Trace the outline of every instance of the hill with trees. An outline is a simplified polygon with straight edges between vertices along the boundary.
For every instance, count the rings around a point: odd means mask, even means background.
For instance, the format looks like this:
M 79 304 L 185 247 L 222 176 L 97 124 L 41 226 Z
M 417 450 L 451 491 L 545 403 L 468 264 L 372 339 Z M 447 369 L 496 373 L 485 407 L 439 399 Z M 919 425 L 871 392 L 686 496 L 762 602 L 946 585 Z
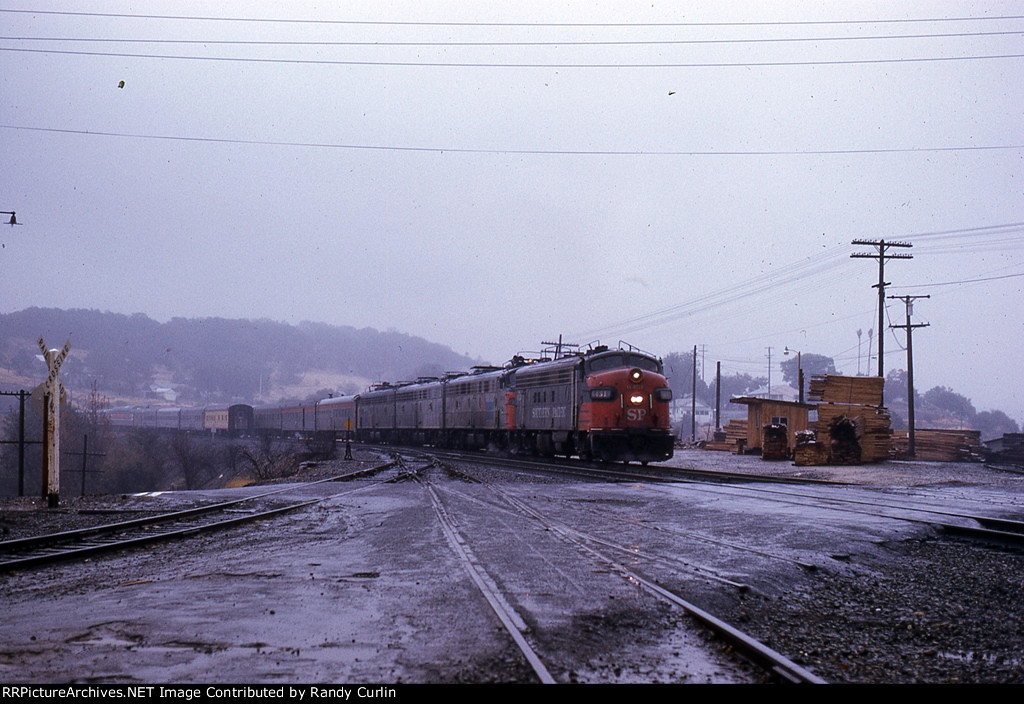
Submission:
M 439 374 L 446 370 L 465 369 L 478 362 L 435 343 L 401 333 L 305 322 L 293 325 L 267 320 L 238 320 L 215 318 L 175 318 L 163 324 L 142 314 L 126 315 L 98 311 L 33 308 L 0 316 L 0 383 L 35 385 L 45 377 L 45 367 L 40 359 L 37 340 L 41 334 L 50 347 L 59 347 L 69 338 L 72 351 L 61 372 L 65 388 L 83 398 L 94 388 L 111 399 L 173 398 L 181 405 L 303 398 L 314 391 L 352 393 L 377 380 L 398 380 Z
M 969 398 L 945 386 L 936 386 L 924 392 L 915 389 L 915 426 L 919 428 L 946 428 L 979 430 L 983 439 L 997 438 L 1007 433 L 1020 433 L 1018 423 L 1001 410 L 977 411 Z M 889 372 L 886 377 L 884 393 L 886 404 L 892 411 L 894 427 L 907 428 L 906 418 L 908 411 L 908 382 L 906 370 L 897 369 Z

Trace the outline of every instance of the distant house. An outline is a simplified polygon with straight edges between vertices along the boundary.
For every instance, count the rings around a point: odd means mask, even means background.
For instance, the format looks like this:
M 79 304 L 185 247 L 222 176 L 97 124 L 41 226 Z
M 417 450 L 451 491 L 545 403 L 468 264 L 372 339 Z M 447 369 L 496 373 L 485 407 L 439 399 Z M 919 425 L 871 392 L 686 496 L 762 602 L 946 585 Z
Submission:
M 715 407 L 699 400 L 694 404 L 691 396 L 673 399 L 670 405 L 670 417 L 673 429 L 679 439 L 688 440 L 694 433 L 697 440 L 710 440 L 716 427 Z M 731 418 L 740 418 L 746 416 L 741 412 L 730 408 L 725 403 L 718 421 L 720 425 L 727 424 Z M 694 409 L 695 424 L 691 422 L 691 413 Z
M 986 441 L 984 444 L 987 456 L 993 460 L 1012 462 L 1018 463 L 1024 461 L 1024 433 L 1006 433 L 1001 437 Z
M 172 388 L 166 387 L 159 387 L 154 385 L 150 387 L 150 391 L 147 397 L 162 399 L 169 402 L 175 402 L 178 396 L 178 392 Z
M 743 398 L 770 398 L 775 400 L 792 401 L 796 401 L 800 398 L 798 389 L 787 384 L 779 383 L 771 384 L 769 395 L 769 387 L 765 385 L 748 392 L 750 394 Z
M 694 407 L 693 401 L 691 396 L 687 396 L 680 398 L 674 398 L 670 403 L 670 417 L 673 423 L 678 423 L 689 417 Z M 696 410 L 695 414 L 698 425 L 705 425 L 714 423 L 714 408 L 703 402 L 698 399 L 695 405 Z

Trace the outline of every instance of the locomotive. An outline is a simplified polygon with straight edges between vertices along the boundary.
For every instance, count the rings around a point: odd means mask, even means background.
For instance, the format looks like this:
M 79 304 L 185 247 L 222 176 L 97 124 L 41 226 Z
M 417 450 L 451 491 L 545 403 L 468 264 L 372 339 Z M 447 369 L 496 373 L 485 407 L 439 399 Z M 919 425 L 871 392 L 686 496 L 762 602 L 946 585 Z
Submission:
M 515 454 L 559 455 L 611 461 L 657 462 L 672 457 L 674 440 L 670 430 L 669 403 L 672 397 L 660 359 L 622 342 L 615 350 L 602 345 L 531 361 L 519 355 L 504 367 L 477 366 L 471 371 L 399 384 L 381 383 L 362 393 L 320 400 L 316 403 L 285 407 L 236 405 L 223 409 L 206 409 L 206 416 L 220 425 L 205 430 L 282 434 L 330 433 L 365 442 L 424 445 L 464 449 L 493 449 Z M 194 409 L 158 409 L 154 415 L 154 427 L 174 427 L 174 419 L 197 418 Z M 151 410 L 135 409 L 135 418 L 114 425 L 146 425 Z

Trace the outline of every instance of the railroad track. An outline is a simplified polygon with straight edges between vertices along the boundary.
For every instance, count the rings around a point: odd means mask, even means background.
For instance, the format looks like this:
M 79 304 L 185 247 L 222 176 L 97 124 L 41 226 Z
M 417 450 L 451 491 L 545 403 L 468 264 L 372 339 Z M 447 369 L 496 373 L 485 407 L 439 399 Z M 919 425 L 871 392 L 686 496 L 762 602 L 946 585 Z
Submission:
M 930 525 L 949 535 L 966 537 L 1000 546 L 1024 546 L 1024 521 L 1012 520 L 906 504 L 827 497 L 790 490 L 755 486 L 735 488 L 775 496 L 780 501 L 855 512 L 876 517 L 891 518 Z M 843 483 L 808 479 L 779 478 L 727 472 L 665 468 L 654 465 L 644 468 L 619 469 L 594 466 L 584 463 L 488 457 L 477 453 L 431 452 L 432 456 L 464 463 L 499 467 L 503 469 L 562 476 L 573 476 L 605 481 L 646 481 L 650 482 L 713 484 L 720 481 L 761 482 L 814 485 L 851 486 Z
M 1024 546 L 1024 521 L 975 514 L 941 508 L 929 504 L 886 501 L 868 497 L 871 493 L 865 492 L 862 498 L 846 498 L 833 495 L 827 496 L 788 489 L 765 487 L 741 486 L 719 487 L 708 485 L 695 490 L 719 493 L 754 495 L 776 502 L 897 520 L 930 526 L 950 535 L 964 536 L 999 546 Z
M 300 500 L 291 500 L 282 495 L 324 483 L 346 481 L 373 475 L 395 466 L 395 460 L 374 467 L 278 489 L 239 499 L 92 527 L 0 542 L 0 573 L 66 560 L 83 559 L 99 553 L 126 549 L 172 539 L 188 537 L 256 521 L 265 520 L 321 502 L 328 497 Z
M 459 451 L 416 448 L 403 448 L 403 453 L 428 453 L 433 457 L 471 464 L 490 466 L 558 476 L 574 476 L 604 481 L 697 482 L 717 481 L 724 482 L 769 482 L 783 484 L 836 486 L 846 486 L 848 483 L 809 478 L 769 476 L 738 472 L 672 467 L 655 464 L 641 466 L 616 463 L 587 462 L 580 460 L 549 458 L 526 458 L 519 456 L 501 456 Z
M 576 511 L 583 511 L 595 517 L 599 516 L 606 522 L 610 521 L 626 528 L 635 528 L 660 534 L 676 539 L 692 540 L 708 544 L 718 548 L 755 555 L 794 565 L 802 570 L 813 571 L 817 569 L 817 564 L 807 559 L 800 559 L 768 550 L 740 543 L 703 532 L 676 529 L 656 523 L 645 522 L 633 517 L 626 518 L 608 514 L 597 509 L 588 509 L 577 507 Z M 633 549 L 610 542 L 611 546 L 622 552 L 629 551 L 636 557 L 674 564 L 694 573 L 734 587 L 741 591 L 747 591 L 750 587 L 744 582 L 737 581 L 735 577 L 722 574 L 719 570 L 698 564 L 693 561 L 656 555 L 648 556 Z
M 823 494 L 814 487 L 768 486 L 745 482 L 741 485 L 704 482 L 658 476 L 648 477 L 646 470 L 611 470 L 571 467 L 568 474 L 608 481 L 651 481 L 655 491 L 676 492 L 680 483 L 685 482 L 687 490 L 752 497 L 799 507 L 808 507 L 915 523 L 952 535 L 999 546 L 1024 546 L 1024 522 L 1005 518 L 980 515 L 942 492 L 903 501 L 868 489 Z M 686 611 L 713 629 L 753 660 L 761 663 L 784 679 L 794 681 L 816 681 L 812 673 L 792 669 L 786 658 L 776 661 L 777 652 L 761 652 L 756 641 L 748 644 L 746 635 L 729 624 L 717 623 L 716 619 L 665 586 L 666 581 L 649 577 L 682 571 L 742 590 L 749 588 L 741 579 L 692 562 L 686 557 L 661 555 L 644 548 L 645 540 L 632 541 L 630 545 L 614 538 L 615 530 L 602 530 L 607 536 L 598 536 L 549 518 L 531 502 L 525 502 L 492 485 L 495 499 L 486 499 L 467 491 L 460 498 L 488 503 L 492 510 L 516 510 L 522 515 L 530 515 L 549 532 L 576 546 L 645 591 Z M 635 519 L 633 528 L 660 531 L 665 534 L 703 541 L 725 549 L 758 554 L 762 557 L 789 562 L 804 570 L 817 570 L 815 561 L 758 547 L 723 540 L 717 535 L 706 535 L 647 525 Z M 496 464 L 510 471 L 551 474 L 566 472 L 565 468 L 536 460 L 501 460 L 444 453 L 440 456 L 469 464 Z M 611 513 L 583 507 L 606 525 Z M 448 496 L 458 492 L 457 488 L 445 484 L 438 495 Z M 942 501 L 952 499 L 953 503 L 943 507 Z
M 640 588 L 650 596 L 684 612 L 699 623 L 710 629 L 733 649 L 781 680 L 802 683 L 825 683 L 821 678 L 737 628 L 641 574 L 621 559 L 612 556 L 613 552 L 628 553 L 630 563 L 637 557 L 637 551 L 614 544 L 603 538 L 586 533 L 552 518 L 528 503 L 497 486 L 488 484 L 488 488 L 503 505 L 503 509 L 540 526 L 543 532 L 580 551 L 587 561 L 598 563 L 604 571 L 618 575 L 630 585 Z M 481 560 L 474 552 L 470 539 L 449 506 L 450 498 L 461 493 L 451 488 L 436 486 L 428 479 L 416 472 L 416 479 L 424 486 L 447 539 L 463 566 L 541 682 L 550 683 L 559 681 L 551 672 L 526 624 L 527 618 L 511 606 Z M 476 502 L 481 500 L 461 494 L 461 498 Z M 480 483 L 476 478 L 463 474 L 468 481 Z M 445 467 L 449 473 L 458 473 L 450 467 Z
M 757 483 L 850 486 L 844 483 L 806 479 L 778 478 L 716 471 L 667 469 L 665 473 L 652 474 L 647 470 L 663 468 L 654 466 L 639 470 L 604 469 L 587 466 L 577 467 L 575 463 L 562 464 L 539 460 L 509 460 L 462 453 L 437 453 L 438 457 L 472 464 L 497 466 L 509 470 L 584 477 L 607 481 L 643 481 L 699 485 L 699 490 L 717 492 L 749 492 L 781 502 L 900 520 L 929 525 L 949 535 L 965 537 L 999 546 L 1024 546 L 1024 521 L 940 509 L 929 506 L 861 499 L 849 499 L 802 492 L 795 489 L 749 485 Z M 720 481 L 740 481 L 741 485 L 732 484 L 718 488 Z

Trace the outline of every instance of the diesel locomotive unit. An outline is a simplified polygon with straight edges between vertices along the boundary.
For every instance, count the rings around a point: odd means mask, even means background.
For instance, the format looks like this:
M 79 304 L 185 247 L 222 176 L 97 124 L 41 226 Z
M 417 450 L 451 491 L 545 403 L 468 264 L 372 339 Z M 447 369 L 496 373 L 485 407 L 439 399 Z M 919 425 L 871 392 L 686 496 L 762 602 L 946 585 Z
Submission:
M 614 350 L 601 346 L 582 352 L 534 362 L 516 356 L 505 368 L 477 367 L 471 372 L 399 385 L 381 384 L 362 394 L 322 401 L 314 411 L 315 430 L 347 428 L 357 440 L 399 444 L 421 444 L 470 449 L 492 448 L 515 453 L 573 456 L 614 461 L 660 461 L 672 457 L 673 444 L 668 413 L 671 394 L 659 359 L 630 346 Z
M 504 367 L 476 367 L 471 371 L 399 384 L 381 383 L 358 395 L 336 397 L 294 406 L 237 406 L 203 409 L 116 409 L 110 412 L 113 424 L 243 433 L 251 432 L 290 435 L 326 432 L 365 442 L 426 445 L 468 449 L 494 449 L 516 454 L 560 455 L 612 461 L 660 461 L 672 457 L 674 439 L 670 432 L 669 403 L 672 397 L 660 359 L 626 344 L 615 349 L 602 346 L 535 361 L 516 356 Z

